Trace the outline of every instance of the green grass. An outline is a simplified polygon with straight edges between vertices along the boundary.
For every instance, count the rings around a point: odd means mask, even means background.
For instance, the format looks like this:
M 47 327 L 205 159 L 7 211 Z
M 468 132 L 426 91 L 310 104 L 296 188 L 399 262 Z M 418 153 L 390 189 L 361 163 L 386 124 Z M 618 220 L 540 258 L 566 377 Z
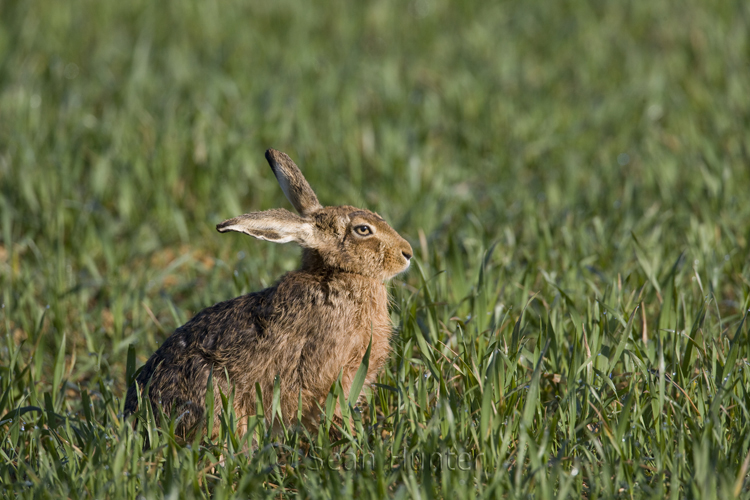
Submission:
M 4 496 L 30 498 L 240 497 L 379 498 L 385 496 L 429 498 L 750 498 L 750 327 L 745 319 L 750 303 L 750 3 L 743 1 L 428 1 L 317 2 L 12 0 L 0 2 L 0 489 Z M 394 353 L 364 406 L 353 414 L 356 434 L 330 444 L 326 423 L 316 435 L 289 428 L 281 437 L 267 434 L 268 423 L 251 418 L 251 433 L 240 439 L 227 412 L 219 439 L 180 444 L 158 414 L 134 428 L 121 417 L 128 359 L 139 367 L 172 330 L 206 305 L 264 287 L 297 264 L 298 249 L 215 233 L 215 223 L 243 212 L 289 206 L 262 156 L 268 146 L 285 151 L 297 161 L 324 204 L 357 204 L 380 212 L 415 248 L 417 264 L 393 283 Z

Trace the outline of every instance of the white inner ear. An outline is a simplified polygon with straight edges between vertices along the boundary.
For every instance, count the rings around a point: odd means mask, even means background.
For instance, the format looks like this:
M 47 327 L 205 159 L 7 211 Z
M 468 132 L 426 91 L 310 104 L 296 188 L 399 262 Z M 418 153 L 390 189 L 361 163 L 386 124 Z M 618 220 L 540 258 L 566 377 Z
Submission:
M 312 239 L 313 229 L 311 223 L 294 223 L 266 222 L 261 219 L 250 222 L 244 220 L 240 223 L 227 226 L 224 229 L 228 231 L 235 231 L 250 235 L 258 239 L 279 243 L 296 242 L 302 245 L 308 244 Z M 272 238 L 262 232 L 274 233 L 280 237 Z
M 279 184 L 286 197 L 292 204 L 296 206 L 295 202 L 293 200 L 291 193 L 290 184 L 288 178 L 281 172 L 278 173 L 280 174 L 276 176 Z
M 299 244 L 307 246 L 308 245 L 312 245 L 314 236 L 313 224 L 306 222 L 297 227 L 297 228 L 294 240 L 298 242 Z M 291 239 L 286 241 L 292 241 Z
M 284 235 L 283 234 L 281 238 L 275 239 L 267 238 L 262 235 L 256 234 L 252 234 L 252 236 L 254 236 L 258 239 L 269 241 L 277 243 L 286 243 L 294 241 L 296 241 L 294 237 L 291 235 Z
M 281 225 L 276 225 L 268 230 L 276 231 L 282 238 L 273 241 L 280 243 L 292 242 L 293 241 L 298 243 L 304 245 L 311 241 L 313 232 L 311 223 L 304 222 L 306 223 L 293 223 Z

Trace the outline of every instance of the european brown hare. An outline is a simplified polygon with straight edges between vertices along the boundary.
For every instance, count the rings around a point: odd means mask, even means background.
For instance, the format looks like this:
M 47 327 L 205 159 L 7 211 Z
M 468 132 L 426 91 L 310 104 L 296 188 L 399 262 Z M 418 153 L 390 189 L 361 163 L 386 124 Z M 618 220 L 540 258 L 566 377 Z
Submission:
M 234 410 L 241 423 L 256 411 L 256 382 L 261 388 L 266 416 L 270 417 L 274 380 L 278 374 L 281 388 L 280 408 L 285 424 L 295 422 L 300 401 L 303 424 L 313 428 L 319 421 L 319 408 L 341 372 L 344 394 L 348 393 L 371 338 L 372 345 L 365 385 L 372 383 L 389 355 L 392 329 L 385 281 L 408 269 L 413 252 L 411 246 L 376 213 L 349 206 L 323 207 L 297 166 L 285 153 L 269 149 L 265 155 L 284 193 L 300 215 L 281 209 L 245 214 L 216 225 L 219 232 L 235 231 L 276 243 L 297 242 L 303 249 L 301 267 L 282 276 L 274 287 L 219 303 L 200 312 L 173 333 L 149 359 L 128 391 L 125 406 L 126 415 L 136 411 L 138 403 L 137 390 L 143 391 L 149 383 L 148 398 L 155 409 L 159 405 L 168 413 L 173 409 L 182 414 L 177 430 L 184 435 L 203 421 L 207 383 L 213 369 L 214 394 L 234 392 Z

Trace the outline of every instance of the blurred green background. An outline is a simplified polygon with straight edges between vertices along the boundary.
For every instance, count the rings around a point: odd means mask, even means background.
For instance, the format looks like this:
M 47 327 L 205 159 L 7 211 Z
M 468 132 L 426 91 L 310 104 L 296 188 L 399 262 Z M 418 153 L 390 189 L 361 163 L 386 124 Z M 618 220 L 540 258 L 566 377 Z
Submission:
M 426 356 L 407 341 L 414 334 L 463 352 L 456 340 L 457 329 L 506 341 L 531 296 L 536 317 L 523 335 L 540 345 L 525 352 L 539 354 L 545 320 L 559 325 L 546 370 L 574 378 L 567 362 L 583 334 L 566 307 L 592 318 L 605 303 L 626 320 L 639 303 L 637 328 L 626 335 L 628 353 L 643 339 L 643 365 L 657 368 L 662 332 L 689 332 L 698 310 L 709 310 L 702 355 L 686 353 L 712 379 L 723 366 L 750 293 L 750 203 L 750 3 L 743 1 L 428 1 L 181 1 L 3 0 L 0 4 L 0 286 L 4 343 L 0 414 L 34 403 L 51 390 L 55 411 L 77 414 L 81 389 L 97 384 L 111 392 L 113 409 L 125 391 L 126 352 L 132 343 L 140 365 L 172 330 L 207 305 L 267 286 L 297 263 L 298 249 L 215 232 L 215 223 L 244 212 L 289 206 L 262 155 L 269 146 L 286 152 L 296 161 L 325 205 L 352 204 L 378 211 L 414 246 L 421 268 L 394 280 L 394 320 L 401 336 L 384 384 L 408 361 Z M 23 475 L 14 456 L 25 442 L 18 436 L 4 440 L 4 482 L 17 485 Z M 724 455 L 726 472 L 735 478 L 750 445 L 738 437 L 736 453 Z M 667 360 L 682 364 L 687 342 L 683 337 L 667 349 Z M 717 426 L 741 437 L 745 424 L 730 420 Z M 519 384 L 528 383 L 533 366 L 519 364 Z M 505 319 L 504 327 L 486 324 L 476 314 Z M 614 346 L 620 341 L 604 331 L 601 343 Z M 599 491 L 584 480 L 576 494 Z M 437 399 L 423 409 L 428 419 L 439 405 Z M 5 419 L 0 430 L 7 432 L 19 421 Z M 512 483 L 534 494 L 533 482 Z M 629 372 L 626 365 L 608 366 L 614 373 Z M 412 374 L 426 370 L 415 360 Z

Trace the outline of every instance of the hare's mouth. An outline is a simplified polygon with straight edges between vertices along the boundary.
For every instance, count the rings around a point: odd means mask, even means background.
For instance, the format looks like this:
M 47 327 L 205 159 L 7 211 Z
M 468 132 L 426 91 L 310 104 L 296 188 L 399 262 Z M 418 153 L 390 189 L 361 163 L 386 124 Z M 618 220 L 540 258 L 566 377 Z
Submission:
M 400 274 L 405 272 L 409 269 L 411 262 L 411 255 L 407 252 L 402 252 L 401 259 L 401 265 L 395 262 L 393 264 L 386 266 L 384 270 L 387 274 L 386 273 L 385 279 L 389 280 Z

